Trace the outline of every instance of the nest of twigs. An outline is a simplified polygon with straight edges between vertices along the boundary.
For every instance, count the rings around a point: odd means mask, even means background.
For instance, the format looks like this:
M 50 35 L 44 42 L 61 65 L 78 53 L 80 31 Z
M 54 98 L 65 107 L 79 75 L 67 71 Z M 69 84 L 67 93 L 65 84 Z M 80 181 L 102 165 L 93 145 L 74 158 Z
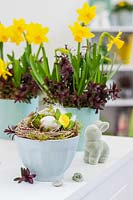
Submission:
M 19 123 L 15 129 L 15 135 L 17 135 L 19 137 L 35 140 L 41 140 L 39 141 L 46 140 L 57 140 L 66 139 L 77 136 L 78 135 L 79 125 L 76 123 L 74 127 L 71 129 L 66 130 L 60 129 L 54 129 L 47 131 L 45 131 L 42 129 L 41 128 L 39 129 L 31 127 L 29 127 L 27 126 L 28 120 L 28 118 L 23 119 L 20 123 Z

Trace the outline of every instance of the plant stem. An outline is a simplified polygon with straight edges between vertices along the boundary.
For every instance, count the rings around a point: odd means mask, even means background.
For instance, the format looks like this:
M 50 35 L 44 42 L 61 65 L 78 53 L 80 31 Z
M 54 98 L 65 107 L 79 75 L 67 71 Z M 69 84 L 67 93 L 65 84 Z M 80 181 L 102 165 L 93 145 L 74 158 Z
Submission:
M 78 59 L 78 63 L 80 63 L 80 51 L 81 43 L 79 41 L 78 46 L 77 53 Z
M 55 60 L 54 64 L 56 76 L 56 81 L 59 82 L 60 78 L 59 77 L 58 64 L 57 65 L 58 62 L 57 57 L 57 53 L 58 49 L 56 49 L 55 52 Z
M 0 58 L 3 60 L 4 59 L 3 54 L 3 42 L 0 42 Z
M 104 38 L 107 37 L 111 39 L 112 39 L 112 36 L 107 32 L 103 32 L 100 36 L 98 44 L 98 52 L 100 52 L 103 42 Z
M 40 44 L 36 55 L 36 61 L 38 58 L 39 54 L 42 47 L 42 44 Z
M 43 57 L 47 58 L 46 57 L 46 52 L 44 47 L 42 43 L 41 44 L 41 48 L 43 53 Z
M 89 39 L 86 39 L 87 46 L 87 50 L 90 50 L 90 46 Z

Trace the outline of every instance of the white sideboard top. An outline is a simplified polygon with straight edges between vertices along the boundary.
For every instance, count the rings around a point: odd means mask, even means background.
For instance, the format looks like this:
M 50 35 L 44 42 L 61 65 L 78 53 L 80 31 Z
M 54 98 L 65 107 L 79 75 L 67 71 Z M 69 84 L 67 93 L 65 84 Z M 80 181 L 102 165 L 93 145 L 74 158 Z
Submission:
M 0 199 L 7 200 L 77 200 L 81 199 L 89 192 L 91 193 L 95 187 L 103 182 L 111 176 L 111 174 L 118 170 L 133 158 L 133 139 L 129 138 L 110 136 L 103 136 L 103 138 L 108 144 L 110 148 L 110 156 L 108 160 L 105 164 L 99 164 L 95 166 L 93 165 L 85 164 L 83 161 L 83 153 L 78 151 L 70 167 L 65 174 L 63 187 L 53 187 L 51 183 L 41 182 L 36 182 L 32 185 L 27 183 L 23 183 L 19 184 L 12 180 L 20 175 L 20 167 L 23 166 L 21 161 L 19 157 L 15 142 L 13 141 L 9 141 L 0 139 Z M 79 183 L 72 181 L 72 175 L 76 172 L 81 172 L 84 178 L 84 181 Z M 130 173 L 129 171 L 126 173 Z

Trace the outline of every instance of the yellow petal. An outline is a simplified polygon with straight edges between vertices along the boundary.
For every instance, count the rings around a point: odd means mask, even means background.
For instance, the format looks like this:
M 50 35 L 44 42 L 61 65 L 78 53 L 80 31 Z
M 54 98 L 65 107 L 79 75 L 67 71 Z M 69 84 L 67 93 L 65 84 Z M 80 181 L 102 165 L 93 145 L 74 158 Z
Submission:
M 107 51 L 110 51 L 112 47 L 113 43 L 112 39 L 107 45 Z
M 95 34 L 94 34 L 90 32 L 86 33 L 85 32 L 84 36 L 86 39 L 95 37 Z
M 122 32 L 119 32 L 116 36 L 116 38 L 120 38 L 120 37 L 122 34 Z
M 7 69 L 6 71 L 7 65 L 0 57 L 0 78 L 1 76 L 6 80 L 7 79 L 7 75 L 12 76 L 12 75 Z
M 114 41 L 114 43 L 117 47 L 119 49 L 124 45 L 124 41 L 123 41 L 119 39 L 115 38 Z
M 82 8 L 81 9 L 77 9 L 77 12 L 79 16 L 78 15 L 78 20 L 86 25 L 90 23 L 93 18 L 95 18 L 96 14 L 96 6 L 88 6 L 90 5 L 86 2 L 87 3 L 84 3 Z
M 59 123 L 65 128 L 67 128 L 70 122 L 70 120 L 68 116 L 64 114 L 61 114 L 59 118 Z

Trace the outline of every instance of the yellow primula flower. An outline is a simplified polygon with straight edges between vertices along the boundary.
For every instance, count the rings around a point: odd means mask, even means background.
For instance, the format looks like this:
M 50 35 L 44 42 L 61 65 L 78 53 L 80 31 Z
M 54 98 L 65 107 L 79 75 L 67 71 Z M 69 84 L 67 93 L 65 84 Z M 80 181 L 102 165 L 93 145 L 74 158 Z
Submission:
M 0 77 L 2 77 L 6 80 L 7 79 L 7 75 L 12 76 L 12 74 L 8 71 L 7 70 L 7 64 L 5 63 L 4 62 L 0 57 Z
M 74 37 L 74 40 L 77 42 L 82 42 L 83 38 L 89 39 L 87 38 L 93 38 L 95 35 L 94 34 L 90 32 L 90 28 L 82 26 L 77 22 L 75 22 L 73 26 L 69 26 L 70 30 L 71 30 Z
M 48 42 L 48 38 L 46 36 L 47 32 L 48 34 L 49 28 L 45 27 L 42 27 L 42 25 L 38 23 L 31 23 L 27 25 L 26 30 L 27 31 L 26 34 L 26 39 L 29 44 L 33 43 L 36 44 L 40 44 L 44 42 Z
M 16 19 L 13 20 L 13 25 L 17 31 L 21 33 L 24 32 L 25 28 L 26 28 L 26 24 L 24 18 L 23 20 L 22 18 L 18 20 Z
M 61 125 L 65 128 L 67 128 L 70 122 L 70 121 L 69 117 L 65 114 L 61 114 L 59 118 L 59 121 L 60 125 Z
M 15 26 L 10 26 L 9 28 L 9 32 L 10 42 L 15 43 L 17 44 L 15 45 L 18 45 L 22 42 L 24 41 L 24 37 L 22 33 L 19 31 L 18 30 Z
M 79 21 L 84 23 L 86 25 L 90 23 L 92 19 L 94 19 L 96 15 L 96 6 L 88 6 L 90 5 L 86 2 L 87 3 L 84 3 L 82 8 L 77 10 L 78 15 L 79 13 L 78 19 Z
M 111 38 L 109 38 L 109 42 L 110 41 L 107 45 L 107 51 L 110 51 L 111 47 L 112 49 L 112 47 L 114 43 L 119 50 L 124 44 L 124 41 L 121 40 L 120 37 L 122 33 L 123 32 L 119 32 L 116 36 L 117 37 L 111 36 Z
M 9 29 L 2 24 L 0 24 L 0 42 L 7 42 L 9 38 Z

